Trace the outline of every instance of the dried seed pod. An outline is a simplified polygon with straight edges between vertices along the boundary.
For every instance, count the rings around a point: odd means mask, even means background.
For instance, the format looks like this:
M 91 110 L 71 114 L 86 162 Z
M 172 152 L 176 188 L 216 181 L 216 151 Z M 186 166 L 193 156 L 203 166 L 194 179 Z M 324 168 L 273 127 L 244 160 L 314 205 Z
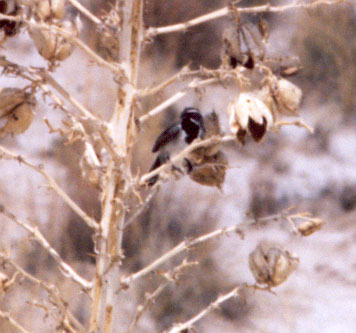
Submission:
M 38 0 L 36 4 L 36 13 L 41 20 L 47 20 L 51 15 L 51 8 L 50 4 L 48 0 Z
M 0 294 L 6 291 L 9 280 L 8 276 L 1 272 L 0 273 Z
M 274 91 L 274 95 L 276 102 L 277 106 L 277 110 L 282 114 L 287 115 L 294 115 L 298 114 L 298 113 L 302 98 L 302 93 L 301 89 L 286 79 L 283 78 L 276 81 L 276 87 Z
M 204 140 L 212 137 L 216 137 L 221 136 L 221 130 L 219 118 L 218 114 L 214 110 L 212 112 L 203 117 L 204 123 L 204 127 L 205 131 Z M 221 146 L 221 142 L 215 142 L 207 146 L 195 149 L 189 156 L 189 159 L 194 161 L 195 163 L 199 163 L 205 158 L 217 154 Z
M 16 35 L 16 34 L 19 30 L 20 22 L 7 20 L 8 19 L 3 19 L 1 20 L 0 21 L 0 29 L 2 29 L 5 35 L 5 37 L 10 37 Z M 0 13 L 3 14 L 11 16 L 15 16 L 19 13 L 21 9 L 17 4 L 15 0 L 10 0 L 6 1 L 0 1 Z
M 24 102 L 18 106 L 6 116 L 7 122 L 0 130 L 0 138 L 9 134 L 20 134 L 26 131 L 31 124 L 33 120 L 34 116 L 34 112 L 32 110 L 32 103 Z
M 266 243 L 263 243 L 258 245 L 254 251 L 249 256 L 249 266 L 251 271 L 255 278 L 257 283 L 264 284 L 271 286 L 277 286 L 284 282 L 296 269 L 299 263 L 299 259 L 293 256 L 287 251 L 277 246 Z
M 2 1 L 4 0 L 0 1 L 0 13 L 8 15 L 7 14 L 13 13 L 11 12 L 15 11 L 16 6 L 16 2 L 17 1 L 13 0 Z
M 4 88 L 0 90 L 0 117 L 7 115 L 12 110 L 17 106 L 22 103 L 23 103 L 26 98 L 26 95 L 24 91 L 18 88 Z
M 73 50 L 73 46 L 66 39 L 59 35 L 51 32 L 36 28 L 30 28 L 29 31 L 30 35 L 33 40 L 36 47 L 41 56 L 47 60 L 52 61 L 63 61 L 71 54 Z M 71 21 L 66 21 L 61 24 L 61 27 L 65 28 L 67 31 L 71 32 L 75 35 L 77 32 L 76 28 Z
M 322 219 L 318 218 L 313 218 L 301 223 L 298 227 L 298 231 L 304 236 L 308 236 L 315 232 L 316 231 L 320 230 L 325 222 Z
M 215 155 L 211 156 L 206 156 L 200 163 L 196 163 L 187 159 L 185 161 L 189 176 L 192 180 L 202 185 L 207 186 L 215 186 L 221 189 L 224 183 L 225 179 L 226 170 L 228 166 L 228 161 L 225 154 L 219 150 Z
M 61 19 L 64 17 L 65 11 L 65 0 L 50 0 L 51 6 L 51 10 L 53 14 L 53 16 L 57 19 Z
M 64 17 L 65 11 L 65 0 L 40 0 L 36 2 L 36 13 L 39 19 L 44 21 L 48 20 L 52 18 L 58 19 L 62 19 Z
M 50 60 L 54 59 L 56 50 L 56 36 L 50 32 L 36 28 L 30 28 L 29 31 L 30 36 L 34 42 L 36 48 L 40 55 L 47 60 Z
M 59 45 L 55 55 L 56 60 L 61 61 L 62 61 L 69 57 L 71 54 L 73 50 L 73 45 L 72 45 L 69 43 L 66 42 Z
M 249 93 L 241 93 L 238 98 L 231 102 L 228 107 L 229 121 L 231 131 L 236 134 L 239 141 L 244 144 L 245 140 L 245 136 L 248 131 L 255 141 L 260 142 L 264 136 L 267 130 L 273 122 L 273 117 L 271 111 L 263 101 L 257 97 L 258 93 L 251 92 Z

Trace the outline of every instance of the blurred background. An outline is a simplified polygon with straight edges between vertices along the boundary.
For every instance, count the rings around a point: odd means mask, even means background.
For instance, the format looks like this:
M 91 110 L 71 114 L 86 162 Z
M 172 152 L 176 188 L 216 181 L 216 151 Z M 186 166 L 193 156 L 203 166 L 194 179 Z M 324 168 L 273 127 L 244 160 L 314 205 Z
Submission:
M 230 165 L 222 191 L 194 183 L 187 177 L 166 182 L 139 219 L 125 232 L 124 241 L 126 259 L 123 266 L 127 273 L 140 269 L 186 238 L 245 221 L 249 217 L 261 217 L 278 213 L 294 205 L 296 211 L 308 211 L 326 221 L 323 229 L 307 238 L 295 237 L 285 223 L 274 223 L 248 231 L 243 241 L 236 235 L 216 239 L 197 248 L 189 256 L 200 261 L 201 265 L 185 271 L 180 284 L 169 286 L 143 318 L 137 332 L 158 332 L 168 328 L 174 323 L 188 320 L 220 295 L 227 292 L 239 283 L 255 283 L 248 266 L 248 254 L 263 240 L 277 242 L 300 258 L 298 270 L 283 284 L 274 290 L 276 295 L 259 291 L 247 293 L 244 299 L 230 300 L 196 325 L 197 332 L 354 332 L 356 319 L 356 197 L 356 63 L 356 5 L 350 3 L 266 15 L 271 34 L 267 48 L 269 55 L 300 56 L 302 70 L 291 80 L 303 90 L 302 116 L 315 130 L 313 135 L 302 128 L 285 126 L 279 133 L 270 132 L 261 144 L 250 141 L 244 146 L 232 144 L 225 147 Z M 67 262 L 73 265 L 77 272 L 89 279 L 95 271 L 92 236 L 88 229 L 46 185 L 42 176 L 13 161 L 0 160 L 0 202 L 21 219 L 35 221 L 48 240 Z M 60 126 L 64 116 L 39 96 L 35 121 L 25 134 L 0 140 L 0 144 L 26 156 L 36 163 L 43 163 L 48 171 L 84 210 L 94 217 L 100 217 L 99 193 L 80 175 L 79 162 L 82 147 L 78 145 L 65 145 L 58 134 L 49 134 L 43 119 L 47 117 L 54 127 Z M 189 63 L 194 67 L 219 68 L 223 29 L 229 24 L 229 18 L 223 18 L 180 32 L 159 36 L 145 47 L 140 70 L 140 86 L 144 87 L 161 82 Z M 63 277 L 53 261 L 40 246 L 9 220 L 0 216 L 0 250 L 8 250 L 16 262 L 32 274 L 57 284 L 79 319 L 86 323 L 89 313 L 89 298 Z M 85 57 L 78 49 L 52 74 L 88 108 L 109 120 L 115 101 L 115 85 L 110 72 L 84 61 Z M 193 92 L 144 127 L 135 146 L 135 170 L 144 173 L 153 160 L 151 148 L 155 139 L 162 129 L 173 123 L 185 106 L 194 106 L 207 113 L 214 109 L 219 113 L 224 132 L 229 133 L 226 109 L 236 92 L 217 85 L 205 88 L 201 95 Z M 41 303 L 47 296 L 38 288 L 20 279 L 6 293 L 0 296 L 0 309 L 11 312 L 29 330 L 35 332 L 52 332 L 56 330 L 55 324 L 34 301 Z M 182 22 L 227 5 L 228 1 L 216 0 L 147 0 L 145 6 L 145 26 L 161 26 Z M 19 36 L 7 40 L 2 46 L 0 54 L 21 65 L 46 67 L 46 63 L 37 53 L 26 32 L 22 31 Z M 159 275 L 152 275 L 130 287 L 118 301 L 121 311 L 123 328 L 130 323 L 137 305 L 141 303 L 145 292 L 152 292 L 158 285 Z M 83 16 L 84 29 L 81 36 L 86 43 L 104 55 L 97 32 Z M 180 84 L 169 87 L 156 97 L 142 100 L 142 109 L 145 113 L 180 89 Z M 109 0 L 82 2 L 98 16 L 111 9 Z M 22 87 L 27 84 L 19 79 L 0 76 L 0 87 Z M 261 5 L 267 1 L 240 1 L 239 6 Z M 12 332 L 10 327 L 0 320 L 0 332 Z M 283 5 L 286 1 L 268 1 L 273 5 Z M 11 276 L 11 269 L 5 266 L 0 269 Z M 252 21 L 256 18 L 251 15 L 243 18 Z

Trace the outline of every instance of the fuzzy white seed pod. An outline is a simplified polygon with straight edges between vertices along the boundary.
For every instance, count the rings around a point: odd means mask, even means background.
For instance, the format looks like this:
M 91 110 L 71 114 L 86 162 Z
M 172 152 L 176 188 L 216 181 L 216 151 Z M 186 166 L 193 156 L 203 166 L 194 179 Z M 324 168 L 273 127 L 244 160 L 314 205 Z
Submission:
M 275 96 L 277 103 L 277 109 L 281 114 L 288 115 L 294 115 L 298 114 L 298 113 L 302 98 L 302 93 L 301 89 L 291 82 L 287 80 L 282 78 L 277 81 L 276 86 Z
M 299 263 L 299 259 L 297 257 L 293 256 L 287 251 L 278 246 L 265 243 L 263 243 L 258 245 L 254 251 L 249 256 L 249 266 L 251 271 L 255 278 L 257 283 L 264 284 L 271 286 L 277 286 L 284 282 L 296 269 Z
M 228 107 L 229 123 L 232 133 L 236 134 L 241 142 L 244 143 L 244 137 L 246 132 L 250 133 L 254 140 L 259 142 L 263 137 L 268 128 L 272 125 L 273 121 L 272 113 L 265 103 L 259 98 L 257 92 L 249 92 L 247 93 L 241 93 L 238 98 L 231 102 Z

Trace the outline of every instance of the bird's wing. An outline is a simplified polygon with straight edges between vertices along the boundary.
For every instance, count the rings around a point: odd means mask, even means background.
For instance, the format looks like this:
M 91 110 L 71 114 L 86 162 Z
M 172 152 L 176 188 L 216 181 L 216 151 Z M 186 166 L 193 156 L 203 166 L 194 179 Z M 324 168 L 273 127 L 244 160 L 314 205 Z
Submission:
M 156 140 L 152 149 L 152 152 L 156 152 L 158 151 L 167 144 L 177 138 L 180 132 L 180 126 L 178 125 L 174 125 L 164 130 L 166 131 L 162 132 Z

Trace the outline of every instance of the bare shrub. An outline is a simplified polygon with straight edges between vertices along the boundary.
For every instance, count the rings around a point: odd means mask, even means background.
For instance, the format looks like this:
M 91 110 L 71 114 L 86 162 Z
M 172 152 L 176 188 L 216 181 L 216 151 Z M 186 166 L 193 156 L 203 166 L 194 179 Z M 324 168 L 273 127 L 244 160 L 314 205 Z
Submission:
M 0 207 L 5 237 L 1 240 L 0 259 L 0 331 L 125 332 L 163 330 L 174 332 L 193 330 L 197 324 L 221 305 L 224 317 L 242 316 L 249 311 L 244 302 L 257 290 L 274 293 L 274 288 L 287 281 L 300 260 L 282 246 L 255 244 L 250 256 L 250 267 L 256 282 L 248 283 L 242 273 L 232 283 L 223 277 L 210 255 L 217 242 L 223 242 L 229 234 L 242 241 L 253 230 L 281 223 L 290 237 L 308 236 L 321 228 L 324 222 L 308 213 L 289 210 L 267 216 L 254 216 L 241 222 L 235 221 L 224 227 L 216 224 L 213 206 L 218 203 L 217 196 L 228 183 L 229 156 L 249 142 L 264 144 L 271 132 L 276 133 L 284 126 L 292 125 L 313 132 L 299 115 L 303 91 L 288 78 L 298 72 L 300 65 L 293 57 L 272 57 L 269 53 L 269 26 L 263 15 L 305 9 L 312 10 L 340 2 L 324 0 L 278 5 L 263 4 L 245 7 L 231 1 L 222 8 L 219 1 L 193 1 L 184 7 L 180 1 L 169 2 L 134 0 L 112 1 L 90 11 L 76 0 L 0 0 L 0 27 L 4 52 L 0 58 L 0 65 L 6 79 L 0 92 L 0 154 L 2 162 L 7 164 L 8 177 Z M 204 110 L 196 104 L 208 97 L 208 87 L 225 90 L 229 96 L 220 110 Z M 183 189 L 163 196 L 158 193 L 163 183 L 186 177 Z M 192 183 L 212 191 L 208 202 L 199 199 L 204 190 L 194 191 Z M 25 52 L 19 57 L 20 45 L 36 52 L 35 61 Z M 57 138 L 48 149 L 40 148 L 51 135 Z M 195 210 L 186 211 L 184 199 L 195 205 Z M 180 137 L 174 153 L 167 146 Z M 30 184 L 23 191 L 19 184 L 23 178 Z M 159 136 L 160 119 L 167 125 Z M 180 205 L 176 203 L 175 194 L 184 198 Z M 219 18 L 225 18 L 223 27 L 217 24 Z M 66 83 L 66 78 L 76 82 L 74 86 Z M 202 42 L 206 42 L 206 48 L 198 49 Z M 242 311 L 237 315 L 234 306 Z

